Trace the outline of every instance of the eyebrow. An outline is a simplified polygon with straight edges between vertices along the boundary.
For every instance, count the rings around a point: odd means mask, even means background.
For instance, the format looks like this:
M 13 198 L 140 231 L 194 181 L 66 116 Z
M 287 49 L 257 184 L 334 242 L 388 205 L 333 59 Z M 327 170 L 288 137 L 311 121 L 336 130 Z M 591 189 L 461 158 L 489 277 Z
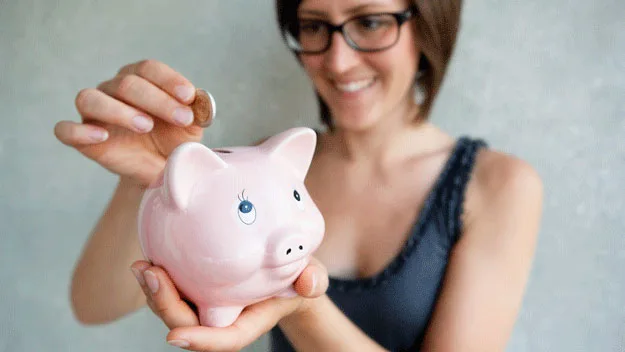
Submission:
M 382 4 L 374 2 L 369 2 L 371 3 L 367 3 L 355 6 L 345 11 L 345 15 L 349 15 L 357 13 L 368 8 L 375 8 L 383 6 Z M 314 15 L 324 17 L 328 17 L 328 13 L 324 11 L 320 10 L 310 9 L 305 9 L 297 12 L 300 15 L 306 14 L 310 15 Z

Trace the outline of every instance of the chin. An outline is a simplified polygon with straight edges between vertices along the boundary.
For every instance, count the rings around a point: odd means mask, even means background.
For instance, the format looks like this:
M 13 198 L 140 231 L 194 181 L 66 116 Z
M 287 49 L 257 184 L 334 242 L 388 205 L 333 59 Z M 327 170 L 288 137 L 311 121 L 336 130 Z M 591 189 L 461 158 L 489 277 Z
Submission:
M 376 116 L 376 114 L 369 113 L 367 112 L 352 111 L 348 112 L 338 113 L 333 114 L 333 118 L 335 126 L 340 129 L 350 131 L 359 132 L 371 129 L 373 127 L 378 124 L 379 120 Z
M 383 104 L 384 96 L 381 83 L 378 79 L 374 79 L 370 85 L 361 89 L 354 91 L 339 90 L 331 84 L 326 82 L 324 92 L 324 99 L 328 104 L 334 123 L 337 128 L 350 131 L 362 131 L 370 129 L 379 123 L 382 115 L 380 110 L 383 110 Z

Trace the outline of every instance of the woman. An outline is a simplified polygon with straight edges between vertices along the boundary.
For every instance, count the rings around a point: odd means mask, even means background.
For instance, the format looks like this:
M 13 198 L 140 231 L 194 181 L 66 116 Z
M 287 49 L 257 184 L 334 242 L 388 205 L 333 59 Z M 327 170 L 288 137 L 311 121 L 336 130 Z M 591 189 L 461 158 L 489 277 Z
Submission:
M 465 137 L 456 140 L 427 120 L 453 51 L 460 16 L 461 0 L 277 0 L 278 18 L 285 40 L 316 88 L 326 131 L 319 133 L 318 146 L 305 184 L 326 220 L 326 236 L 314 259 L 294 284 L 300 297 L 268 300 L 247 308 L 231 328 L 213 329 L 199 326 L 196 313 L 178 294 L 165 271 L 142 260 L 135 229 L 137 210 L 142 192 L 163 168 L 167 155 L 181 142 L 201 140 L 202 128 L 195 126 L 188 106 L 195 96 L 193 84 L 163 63 L 150 60 L 124 66 L 115 77 L 77 95 L 76 104 L 83 123 L 60 121 L 54 130 L 57 138 L 121 177 L 109 205 L 94 230 L 77 265 L 72 284 L 72 302 L 77 319 L 87 324 L 111 322 L 147 304 L 171 330 L 166 338 L 170 344 L 194 351 L 240 350 L 270 329 L 274 350 L 349 351 L 407 350 L 436 351 L 504 351 L 520 307 L 533 257 L 542 207 L 542 182 L 533 168 L 518 158 L 487 148 L 484 142 Z

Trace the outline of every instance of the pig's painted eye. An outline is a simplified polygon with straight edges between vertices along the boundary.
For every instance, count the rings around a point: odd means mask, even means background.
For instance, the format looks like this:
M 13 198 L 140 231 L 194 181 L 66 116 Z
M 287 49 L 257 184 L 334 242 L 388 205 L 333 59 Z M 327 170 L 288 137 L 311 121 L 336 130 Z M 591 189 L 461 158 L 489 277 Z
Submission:
M 256 210 L 254 206 L 251 202 L 247 200 L 243 200 L 239 205 L 238 210 L 238 215 L 240 220 L 244 223 L 248 225 L 250 225 L 255 222 L 256 218 Z
M 296 190 L 294 190 L 293 193 L 293 197 L 295 198 L 297 207 L 301 210 L 305 209 L 304 208 L 304 204 L 302 201 L 302 199 L 300 193 Z
M 239 198 L 240 202 L 238 208 L 238 215 L 240 220 L 245 224 L 250 225 L 255 222 L 256 218 L 256 210 L 253 204 L 249 200 L 244 198 L 244 193 Z
M 250 213 L 253 209 L 253 204 L 250 202 L 246 200 L 244 201 L 242 201 L 239 206 L 239 211 L 244 214 Z

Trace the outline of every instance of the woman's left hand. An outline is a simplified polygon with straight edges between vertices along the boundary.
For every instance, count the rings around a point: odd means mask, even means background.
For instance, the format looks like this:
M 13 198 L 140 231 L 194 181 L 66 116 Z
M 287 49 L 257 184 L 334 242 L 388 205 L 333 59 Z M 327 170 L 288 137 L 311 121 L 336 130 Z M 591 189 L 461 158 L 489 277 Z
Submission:
M 170 330 L 166 339 L 172 345 L 193 351 L 238 351 L 253 343 L 260 337 L 274 327 L 283 318 L 292 314 L 305 311 L 311 304 L 314 298 L 324 295 L 328 287 L 328 275 L 325 266 L 312 257 L 311 262 L 300 275 L 293 286 L 299 296 L 291 298 L 273 298 L 246 307 L 234 323 L 230 326 L 222 328 L 212 328 L 199 325 L 199 320 L 196 310 L 182 298 L 164 269 L 142 260 L 134 262 L 131 268 L 138 276 L 138 280 L 147 299 L 147 303 L 151 310 L 161 319 Z

